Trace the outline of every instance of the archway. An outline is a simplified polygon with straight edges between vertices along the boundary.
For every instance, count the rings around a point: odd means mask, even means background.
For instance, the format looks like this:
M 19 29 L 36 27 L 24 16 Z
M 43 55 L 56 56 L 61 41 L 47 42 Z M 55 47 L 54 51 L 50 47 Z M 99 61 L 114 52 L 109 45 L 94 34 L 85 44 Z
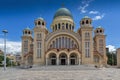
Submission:
M 56 54 L 55 53 L 51 53 L 49 56 L 51 66 L 52 65 L 56 65 Z
M 61 53 L 59 57 L 60 59 L 60 65 L 66 65 L 67 63 L 67 55 L 65 53 Z
M 73 52 L 70 56 L 70 65 L 76 65 L 77 61 L 77 55 L 74 53 Z

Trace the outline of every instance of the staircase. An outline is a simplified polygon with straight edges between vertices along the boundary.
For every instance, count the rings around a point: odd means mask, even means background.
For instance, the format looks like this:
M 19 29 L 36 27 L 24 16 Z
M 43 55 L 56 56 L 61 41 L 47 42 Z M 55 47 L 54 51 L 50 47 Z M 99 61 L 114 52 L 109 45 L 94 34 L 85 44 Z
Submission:
M 75 66 L 69 65 L 71 66 L 66 65 L 62 66 L 64 65 L 54 66 L 48 65 L 50 66 L 35 66 L 31 68 L 27 69 L 29 70 L 42 71 L 66 71 L 79 70 L 94 70 L 98 69 L 94 67 L 95 66 L 85 65 L 73 65 Z

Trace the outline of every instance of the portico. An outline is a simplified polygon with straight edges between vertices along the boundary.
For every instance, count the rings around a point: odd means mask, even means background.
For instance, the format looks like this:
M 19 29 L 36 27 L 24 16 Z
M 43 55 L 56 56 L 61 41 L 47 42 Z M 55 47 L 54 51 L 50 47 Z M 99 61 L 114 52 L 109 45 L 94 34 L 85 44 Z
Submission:
M 72 52 L 63 51 L 57 52 L 53 51 L 49 51 L 46 55 L 46 65 L 80 65 L 81 61 L 80 53 L 77 51 L 70 51 Z

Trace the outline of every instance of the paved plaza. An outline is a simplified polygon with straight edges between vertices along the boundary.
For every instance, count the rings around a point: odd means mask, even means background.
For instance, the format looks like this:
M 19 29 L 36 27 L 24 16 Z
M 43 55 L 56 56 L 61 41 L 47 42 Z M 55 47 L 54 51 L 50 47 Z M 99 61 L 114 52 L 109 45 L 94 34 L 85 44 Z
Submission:
M 76 66 L 42 66 L 38 67 L 34 67 L 29 69 L 11 68 L 7 68 L 7 70 L 5 71 L 3 71 L 3 68 L 0 68 L 0 80 L 120 80 L 120 69 L 114 68 L 97 68 L 97 69 L 92 67 Z

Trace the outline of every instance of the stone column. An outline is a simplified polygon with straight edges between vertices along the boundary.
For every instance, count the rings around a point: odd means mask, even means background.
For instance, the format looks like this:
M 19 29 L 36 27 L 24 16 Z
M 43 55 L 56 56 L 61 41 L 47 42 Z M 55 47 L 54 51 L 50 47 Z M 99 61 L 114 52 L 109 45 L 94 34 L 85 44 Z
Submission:
M 57 65 L 59 65 L 59 57 L 57 57 Z
M 79 57 L 79 66 L 81 63 L 81 59 Z
M 68 62 L 67 60 L 68 64 L 69 65 L 70 65 L 69 60 L 70 60 L 68 56 Z

